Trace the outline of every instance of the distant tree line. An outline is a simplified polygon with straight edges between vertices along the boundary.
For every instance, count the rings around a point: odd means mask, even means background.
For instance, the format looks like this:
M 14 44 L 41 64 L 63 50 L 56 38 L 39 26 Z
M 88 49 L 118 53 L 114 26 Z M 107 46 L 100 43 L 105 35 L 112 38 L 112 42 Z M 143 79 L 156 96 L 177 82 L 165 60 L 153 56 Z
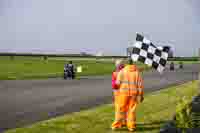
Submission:
M 23 56 L 38 57 L 42 57 L 44 61 L 45 60 L 48 60 L 48 57 L 71 57 L 86 58 L 98 58 L 98 59 L 102 58 L 106 59 L 105 58 L 109 59 L 110 58 L 127 58 L 127 56 L 101 56 L 99 57 L 91 55 L 75 54 L 34 54 L 18 53 L 0 53 L 0 56 L 9 56 L 11 60 L 14 60 L 15 58 L 15 56 Z M 199 57 L 171 57 L 167 60 L 172 61 L 198 61 L 199 59 Z
M 86 56 L 90 57 L 93 55 L 89 55 L 85 54 L 87 55 L 77 54 L 40 54 L 26 53 L 0 53 L 0 56 L 32 56 L 32 57 L 36 56 L 34 57 L 41 56 L 56 57 L 83 57 L 81 56 L 85 57 Z
M 174 57 L 172 58 L 167 59 L 170 61 L 199 61 L 199 57 Z

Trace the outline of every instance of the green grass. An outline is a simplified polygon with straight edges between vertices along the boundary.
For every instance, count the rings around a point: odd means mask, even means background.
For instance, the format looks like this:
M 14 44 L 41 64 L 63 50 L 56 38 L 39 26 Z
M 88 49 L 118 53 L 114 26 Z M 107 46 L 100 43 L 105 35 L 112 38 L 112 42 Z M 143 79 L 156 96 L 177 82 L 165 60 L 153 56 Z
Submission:
M 91 58 L 63 57 L 50 57 L 49 56 L 48 61 L 44 61 L 42 57 L 35 57 L 25 56 L 21 57 L 15 56 L 13 60 L 9 59 L 11 58 L 7 56 L 0 56 L 0 63 L 1 61 L 0 70 L 0 80 L 5 80 L 26 79 L 42 79 L 54 77 L 62 77 L 63 75 L 63 69 L 64 63 L 65 63 L 69 60 L 73 60 L 73 63 L 77 66 L 81 65 L 83 68 L 83 72 L 77 74 L 78 77 L 81 76 L 104 75 L 110 75 L 111 73 L 114 69 L 114 63 L 112 59 L 102 59 L 96 60 L 95 58 Z M 140 68 L 144 68 L 147 69 L 147 66 L 140 63 L 137 63 Z M 184 64 L 193 63 L 197 63 L 194 61 L 186 61 L 188 62 L 184 62 Z M 174 62 L 177 63 L 179 62 Z
M 0 80 L 13 79 L 37 79 L 53 77 L 62 77 L 63 75 L 63 69 L 64 65 L 67 61 L 62 58 L 58 58 L 58 60 L 55 58 L 49 58 L 49 60 L 48 61 L 44 61 L 41 57 L 15 57 L 13 61 L 8 57 L 0 57 L 0 63 L 1 61 L 0 70 Z M 83 69 L 83 73 L 78 73 L 77 76 L 81 76 L 100 75 L 110 75 L 114 68 L 115 67 L 113 61 L 106 60 L 95 60 L 97 59 L 89 60 L 85 60 L 78 58 L 72 58 L 73 62 L 76 66 L 80 66 L 81 65 Z M 143 65 L 138 63 L 139 67 L 143 67 L 147 67 Z M 67 60 L 72 60 L 69 58 L 67 58 Z
M 112 104 L 106 104 L 95 108 L 83 111 L 65 115 L 45 121 L 34 124 L 24 128 L 20 128 L 7 131 L 4 133 L 129 133 L 125 128 L 120 131 L 111 131 L 110 126 L 114 118 L 114 109 Z M 161 126 L 167 121 L 172 119 L 173 114 L 175 113 L 177 102 L 184 96 L 189 99 L 193 96 L 198 93 L 197 81 L 193 81 L 185 84 L 169 88 L 159 91 L 155 92 L 145 95 L 145 99 L 143 103 L 138 106 L 137 113 L 137 133 L 155 133 L 159 132 Z
M 58 77 L 63 75 L 63 71 L 64 63 L 66 63 L 66 61 L 62 60 L 49 60 L 46 62 L 42 60 L 35 58 L 20 58 L 12 60 L 6 59 L 1 60 L 0 71 L 0 79 L 20 79 L 39 78 L 47 78 L 53 76 Z M 114 68 L 114 66 L 112 62 L 103 62 L 90 61 L 74 60 L 73 63 L 77 66 L 81 65 L 82 67 L 83 65 L 83 73 L 78 74 L 78 76 L 87 75 L 101 75 L 111 73 Z

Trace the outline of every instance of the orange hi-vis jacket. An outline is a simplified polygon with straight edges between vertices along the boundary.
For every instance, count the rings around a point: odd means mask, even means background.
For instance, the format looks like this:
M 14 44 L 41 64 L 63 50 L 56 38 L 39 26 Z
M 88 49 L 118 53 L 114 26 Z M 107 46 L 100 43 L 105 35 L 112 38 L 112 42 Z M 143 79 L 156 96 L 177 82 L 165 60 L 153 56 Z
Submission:
M 142 95 L 144 94 L 143 87 L 143 81 L 140 74 L 139 69 L 134 65 L 127 65 L 126 67 L 119 72 L 117 76 L 116 83 L 117 85 L 118 83 L 119 87 L 116 91 L 115 89 L 115 95 L 119 95 L 132 96 Z

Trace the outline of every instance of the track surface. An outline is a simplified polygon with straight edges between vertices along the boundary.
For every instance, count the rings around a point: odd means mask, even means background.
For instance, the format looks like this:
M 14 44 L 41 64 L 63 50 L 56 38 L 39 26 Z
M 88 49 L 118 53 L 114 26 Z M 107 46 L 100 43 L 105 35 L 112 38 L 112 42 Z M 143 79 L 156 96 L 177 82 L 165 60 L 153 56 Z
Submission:
M 0 81 L 0 129 L 6 129 L 11 128 L 22 127 L 33 123 L 37 121 L 43 120 L 67 113 L 78 111 L 101 104 L 111 102 L 112 93 L 111 86 L 111 76 L 106 76 L 102 77 L 100 76 L 98 77 L 83 77 L 82 79 L 78 80 L 69 81 L 61 79 L 37 80 L 26 80 L 4 81 Z M 169 86 L 186 82 L 192 80 L 197 79 L 198 70 L 199 64 L 194 64 L 192 65 L 185 65 L 183 70 L 177 70 L 172 72 L 167 69 L 162 76 L 157 72 L 153 71 L 144 73 L 143 76 L 145 84 L 145 93 L 152 92 Z

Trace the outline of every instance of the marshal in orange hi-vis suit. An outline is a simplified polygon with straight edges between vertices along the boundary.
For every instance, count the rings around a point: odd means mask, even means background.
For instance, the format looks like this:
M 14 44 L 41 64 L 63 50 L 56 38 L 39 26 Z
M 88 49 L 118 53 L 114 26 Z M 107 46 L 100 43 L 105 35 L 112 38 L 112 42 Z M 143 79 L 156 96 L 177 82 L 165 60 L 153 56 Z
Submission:
M 112 125 L 112 130 L 120 128 L 123 126 L 128 126 L 126 127 L 130 130 L 128 131 L 135 131 L 136 127 L 136 108 L 138 103 L 143 101 L 143 97 L 144 93 L 143 88 L 143 81 L 140 74 L 139 70 L 135 65 L 131 64 L 132 65 L 128 65 L 119 72 L 117 76 L 116 85 L 117 83 L 119 87 L 116 91 L 115 89 L 115 120 Z

